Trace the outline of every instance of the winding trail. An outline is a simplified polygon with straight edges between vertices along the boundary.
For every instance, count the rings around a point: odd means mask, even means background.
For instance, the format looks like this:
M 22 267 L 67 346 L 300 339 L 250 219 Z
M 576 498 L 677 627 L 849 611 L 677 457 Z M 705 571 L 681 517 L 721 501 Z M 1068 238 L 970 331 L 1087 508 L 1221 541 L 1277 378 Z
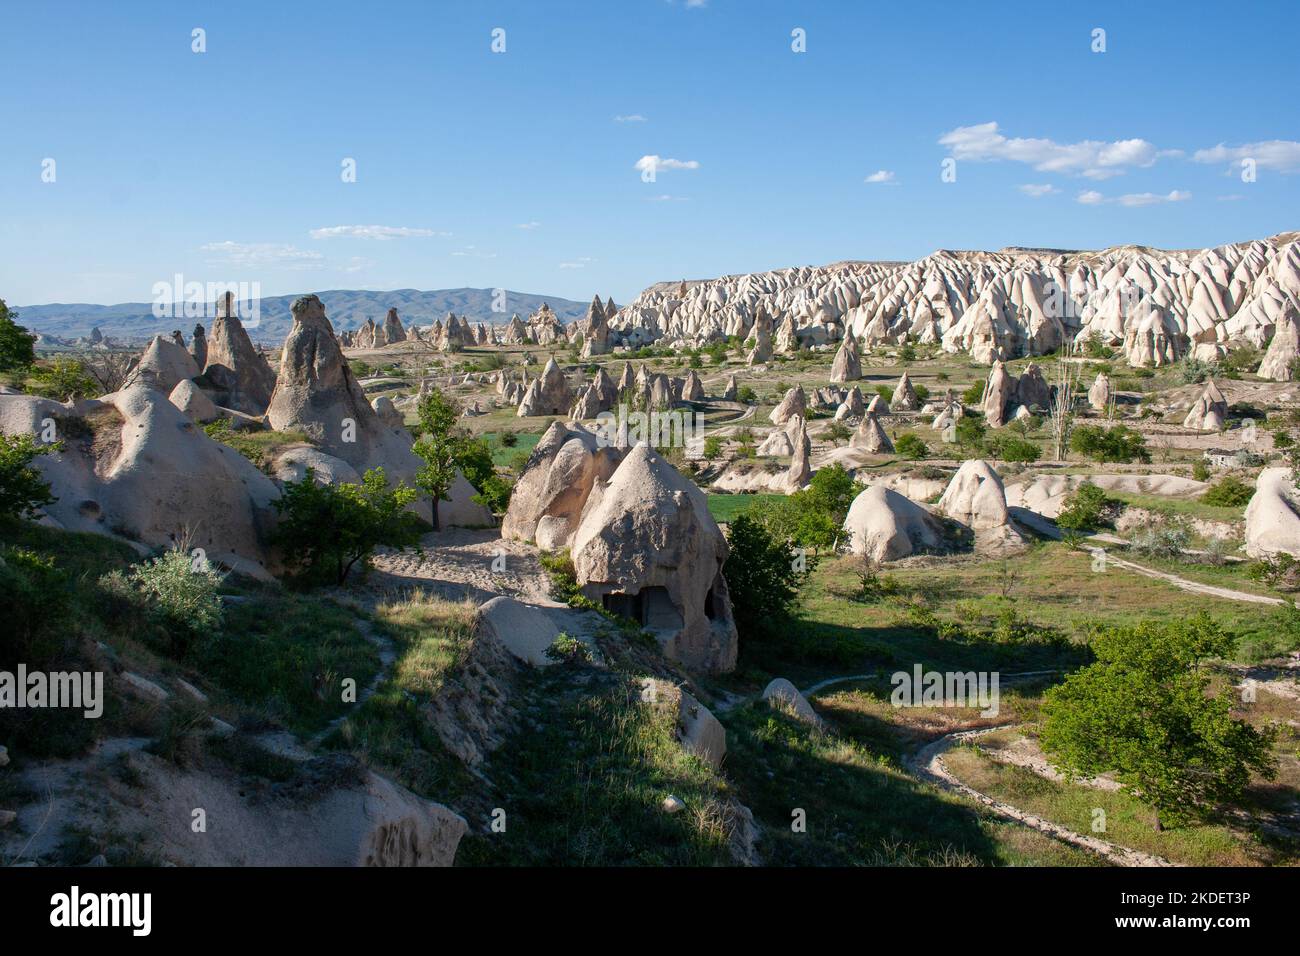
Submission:
M 1074 831 L 1005 803 L 976 790 L 958 779 L 948 770 L 943 760 L 944 753 L 956 744 L 963 743 L 1012 725 L 1004 724 L 993 727 L 950 733 L 924 746 L 905 759 L 908 769 L 917 778 L 951 792 L 955 792 L 984 805 L 999 815 L 1016 821 L 1055 838 L 1098 854 L 1115 865 L 1135 867 L 1171 867 L 1179 865 L 1159 856 L 1138 851 Z

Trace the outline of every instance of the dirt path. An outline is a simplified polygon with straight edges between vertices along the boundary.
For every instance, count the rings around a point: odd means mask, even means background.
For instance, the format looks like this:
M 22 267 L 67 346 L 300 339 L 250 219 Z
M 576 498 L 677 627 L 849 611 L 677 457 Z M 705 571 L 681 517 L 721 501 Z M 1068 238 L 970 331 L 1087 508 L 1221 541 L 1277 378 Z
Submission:
M 1058 839 L 1091 851 L 1119 866 L 1169 867 L 1179 865 L 1161 857 L 1117 845 L 1092 836 L 1081 834 L 1055 823 L 1048 821 L 982 793 L 960 781 L 948 770 L 943 760 L 944 753 L 953 746 L 1011 725 L 1000 726 L 948 734 L 926 745 L 907 758 L 907 767 L 916 777 L 948 791 L 955 792 L 984 805 L 999 815 L 1016 821 Z
M 470 599 L 480 604 L 499 595 L 507 595 L 529 603 L 558 606 L 549 596 L 549 580 L 539 561 L 536 549 L 524 543 L 503 539 L 498 529 L 452 529 L 426 535 L 422 540 L 423 552 L 382 550 L 375 557 L 371 585 L 379 590 L 422 587 L 450 600 Z

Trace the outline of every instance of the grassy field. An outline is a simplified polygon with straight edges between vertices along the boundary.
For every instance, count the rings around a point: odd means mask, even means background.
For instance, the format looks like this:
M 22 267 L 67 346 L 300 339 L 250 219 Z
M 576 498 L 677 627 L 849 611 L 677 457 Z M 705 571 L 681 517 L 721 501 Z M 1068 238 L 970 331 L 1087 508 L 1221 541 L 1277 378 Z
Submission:
M 708 494 L 707 498 L 710 514 L 721 524 L 726 524 L 761 500 L 778 498 L 785 496 L 770 494 Z

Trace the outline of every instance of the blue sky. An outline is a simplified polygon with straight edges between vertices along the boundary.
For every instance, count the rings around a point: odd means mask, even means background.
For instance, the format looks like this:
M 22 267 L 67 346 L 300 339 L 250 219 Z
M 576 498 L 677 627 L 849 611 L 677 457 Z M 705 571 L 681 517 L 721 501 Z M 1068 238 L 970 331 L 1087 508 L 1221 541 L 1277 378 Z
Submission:
M 762 0 L 607 0 L 599 2 L 236 3 L 9 3 L 2 17 L 0 106 L 0 297 L 11 303 L 148 301 L 159 280 L 258 281 L 265 295 L 334 288 L 502 287 L 587 300 L 595 291 L 624 303 L 651 282 L 854 259 L 914 259 L 940 248 L 1095 247 L 1131 242 L 1182 249 L 1300 229 L 1300 111 L 1295 106 L 1300 3 L 1170 3 L 766 2 Z M 644 182 L 637 162 L 660 156 L 654 183 Z M 1256 182 L 1241 182 L 1240 158 L 1256 159 Z M 206 30 L 207 53 L 191 52 L 193 28 Z M 944 158 L 956 158 L 956 182 L 940 181 Z M 343 159 L 356 159 L 357 182 L 341 181 Z M 1105 29 L 1106 53 L 1091 52 L 1093 28 Z M 791 51 L 793 29 L 806 31 L 806 53 Z M 493 28 L 505 29 L 505 53 L 491 51 Z M 55 159 L 55 182 L 41 182 L 44 159 Z

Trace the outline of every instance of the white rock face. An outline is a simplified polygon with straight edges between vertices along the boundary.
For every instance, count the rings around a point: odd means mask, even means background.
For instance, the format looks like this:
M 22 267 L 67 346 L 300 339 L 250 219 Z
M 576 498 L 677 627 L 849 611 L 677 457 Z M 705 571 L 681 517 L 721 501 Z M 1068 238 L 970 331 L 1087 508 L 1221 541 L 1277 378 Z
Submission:
M 973 459 L 963 463 L 956 473 L 936 506 L 937 511 L 975 531 L 975 548 L 979 553 L 999 553 L 1021 547 L 1025 542 L 1010 520 L 1004 487 L 1000 477 L 985 460 Z
M 1219 431 L 1223 429 L 1228 409 L 1226 398 L 1210 378 L 1206 383 L 1201 395 L 1194 401 L 1184 421 L 1184 427 L 1201 431 Z
M 878 562 L 892 561 L 918 553 L 941 550 L 944 536 L 939 525 L 929 512 L 902 495 L 881 485 L 870 485 L 855 498 L 846 516 L 844 527 L 849 536 L 849 545 L 852 553 L 867 556 Z
M 864 417 L 850 440 L 850 446 L 874 454 L 894 454 L 895 448 L 874 414 L 867 413 Z
M 641 682 L 641 696 L 643 701 L 675 711 L 676 723 L 675 735 L 684 750 L 696 756 L 715 770 L 720 767 L 726 753 L 726 730 L 710 710 L 679 685 L 655 677 L 646 677 Z
M 512 494 L 502 525 L 502 537 L 534 542 L 545 551 L 569 546 L 583 509 L 597 481 L 609 479 L 621 460 L 621 454 L 613 447 L 600 448 L 596 434 L 578 425 L 566 426 L 558 421 L 553 423 L 534 449 Z
M 770 414 L 770 420 L 778 426 L 785 425 L 793 416 L 806 416 L 807 408 L 807 398 L 802 386 L 795 386 L 788 390 L 780 403 Z
M 1256 490 L 1245 511 L 1246 553 L 1255 558 L 1269 557 L 1284 553 L 1300 558 L 1300 498 L 1297 494 L 1291 468 L 1280 467 L 1263 469 L 1257 480 Z
M 647 445 L 640 444 L 629 450 L 607 483 L 597 484 L 592 490 L 571 544 L 578 582 L 589 597 L 640 621 L 656 638 L 665 654 L 689 667 L 714 672 L 730 671 L 735 665 L 739 645 L 723 568 L 728 552 L 726 539 L 710 514 L 704 494 Z
M 220 417 L 220 412 L 210 398 L 197 387 L 191 379 L 185 379 L 178 383 L 170 393 L 169 400 L 179 409 L 184 412 L 194 421 L 200 423 L 210 422 Z
M 1288 303 L 1287 308 L 1278 316 L 1275 333 L 1267 351 L 1257 371 L 1259 376 L 1277 381 L 1291 381 L 1295 377 L 1291 366 L 1300 356 L 1300 317 L 1294 304 Z
M 136 366 L 127 377 L 126 384 L 133 384 L 141 381 L 168 394 L 182 381 L 193 378 L 199 374 L 198 368 L 189 352 L 170 338 L 162 335 L 157 335 L 149 343 Z
M 831 382 L 838 383 L 845 383 L 861 379 L 861 363 L 856 339 L 851 335 L 845 337 L 833 361 L 830 377 Z
M 423 463 L 411 450 L 413 439 L 404 427 L 382 419 L 371 405 L 346 363 L 320 300 L 313 295 L 297 299 L 292 306 L 294 323 L 284 344 L 279 375 L 267 412 L 267 422 L 274 430 L 303 430 L 324 453 L 348 462 L 358 473 L 381 466 L 389 482 L 405 481 L 409 484 Z M 419 508 L 422 517 L 432 518 L 427 503 L 421 502 Z
M 769 683 L 760 698 L 768 702 L 770 706 L 777 706 L 788 711 L 799 720 L 818 728 L 824 727 L 824 722 L 808 701 L 792 682 L 784 678 L 776 678 Z
M 894 390 L 890 404 L 892 411 L 915 411 L 920 409 L 921 405 L 920 401 L 911 382 L 908 374 L 904 372 L 901 376 Z
M 42 418 L 88 416 L 97 439 L 67 439 L 63 451 L 38 457 L 34 463 L 59 500 L 44 509 L 49 518 L 66 530 L 124 534 L 151 547 L 168 547 L 188 534 L 194 546 L 204 548 L 209 558 L 259 578 L 269 578 L 267 536 L 276 518 L 271 504 L 280 494 L 274 482 L 235 450 L 210 438 L 162 392 L 141 381 L 100 399 L 71 406 L 23 395 L 0 395 L 0 428 L 7 434 L 40 434 Z
M 611 323 L 617 332 L 636 330 L 639 342 L 661 338 L 699 343 L 731 334 L 747 337 L 761 308 L 782 327 L 776 347 L 789 346 L 792 336 L 806 343 L 852 335 L 871 345 L 899 343 L 905 335 L 920 343 L 939 343 L 946 352 L 965 352 L 981 363 L 1043 353 L 1097 335 L 1104 344 L 1120 349 L 1130 365 L 1169 364 L 1188 352 L 1211 358 L 1231 339 L 1264 347 L 1271 339 L 1280 314 L 1300 299 L 1300 250 L 1295 232 L 1269 238 L 1192 251 L 1164 251 L 1132 246 L 1068 253 L 1012 249 L 995 252 L 938 252 L 912 263 L 845 263 L 730 276 L 694 283 L 660 283 L 647 288 Z
M 1103 412 L 1107 410 L 1112 394 L 1110 379 L 1105 373 L 1099 373 L 1088 393 L 1088 403 L 1093 410 Z

